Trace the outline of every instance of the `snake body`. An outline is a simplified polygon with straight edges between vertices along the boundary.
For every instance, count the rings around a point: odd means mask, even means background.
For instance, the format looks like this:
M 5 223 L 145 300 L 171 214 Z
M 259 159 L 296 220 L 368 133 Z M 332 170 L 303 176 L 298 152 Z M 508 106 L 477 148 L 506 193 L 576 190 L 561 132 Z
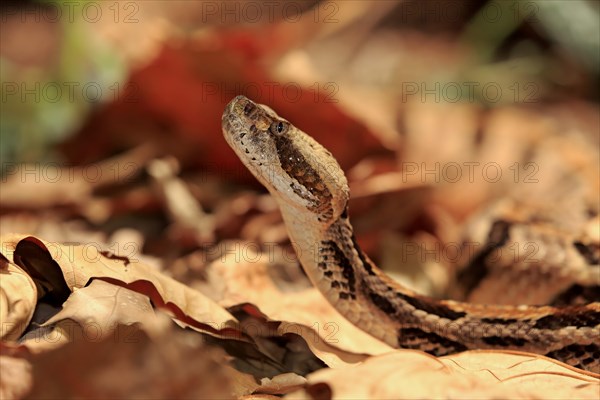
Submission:
M 257 104 L 243 96 L 238 96 L 227 105 L 222 118 L 222 128 L 226 140 L 244 164 L 268 190 L 278 203 L 291 240 L 303 268 L 311 281 L 339 313 L 361 329 L 394 347 L 416 349 L 438 356 L 474 349 L 507 349 L 531 352 L 547 356 L 588 371 L 600 372 L 600 303 L 562 307 L 538 306 L 507 306 L 476 304 L 429 298 L 407 289 L 383 273 L 360 248 L 354 236 L 348 213 L 349 188 L 344 174 L 333 155 L 311 137 L 279 116 L 269 107 Z

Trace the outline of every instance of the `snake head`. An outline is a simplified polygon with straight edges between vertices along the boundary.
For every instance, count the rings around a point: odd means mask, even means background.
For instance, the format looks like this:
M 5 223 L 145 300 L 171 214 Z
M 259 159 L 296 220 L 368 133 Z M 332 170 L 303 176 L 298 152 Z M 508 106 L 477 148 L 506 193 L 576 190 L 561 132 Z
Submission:
M 276 114 L 271 108 L 256 103 L 243 96 L 237 96 L 227 105 L 222 118 L 222 128 L 226 140 L 244 164 L 278 201 L 284 211 L 292 207 L 304 217 L 307 212 L 320 223 L 329 224 L 343 214 L 346 209 L 349 193 L 347 182 L 342 170 L 332 154 L 304 132 Z

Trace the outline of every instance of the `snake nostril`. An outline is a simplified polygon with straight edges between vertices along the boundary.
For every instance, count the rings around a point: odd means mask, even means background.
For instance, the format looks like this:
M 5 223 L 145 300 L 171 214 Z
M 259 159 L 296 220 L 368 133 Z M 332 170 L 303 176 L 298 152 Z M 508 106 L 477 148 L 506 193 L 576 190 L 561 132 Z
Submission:
M 252 112 L 255 108 L 253 104 L 249 102 L 244 106 L 244 114 L 247 116 L 252 113 Z

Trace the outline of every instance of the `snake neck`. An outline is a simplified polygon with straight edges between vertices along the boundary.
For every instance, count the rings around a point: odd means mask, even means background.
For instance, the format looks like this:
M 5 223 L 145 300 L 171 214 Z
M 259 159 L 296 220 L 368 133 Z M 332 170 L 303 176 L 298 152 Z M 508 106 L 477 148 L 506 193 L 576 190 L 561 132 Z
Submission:
M 281 206 L 282 213 L 290 238 L 305 272 L 313 284 L 336 309 L 348 320 L 368 333 L 393 347 L 405 347 L 399 337 L 403 327 L 422 325 L 427 321 L 426 315 L 431 321 L 435 315 L 445 315 L 454 318 L 464 314 L 451 310 L 443 312 L 441 306 L 435 307 L 436 301 L 424 298 L 394 281 L 376 266 L 362 250 L 356 241 L 351 223 L 346 212 L 329 226 L 313 223 L 314 216 L 308 213 L 304 214 Z M 456 343 L 452 349 L 448 347 L 450 342 L 446 341 L 446 350 L 453 352 L 465 350 L 464 346 Z M 411 313 L 409 303 L 419 304 Z M 435 331 L 436 327 L 432 324 L 424 329 Z M 427 309 L 427 314 L 420 313 L 423 309 Z

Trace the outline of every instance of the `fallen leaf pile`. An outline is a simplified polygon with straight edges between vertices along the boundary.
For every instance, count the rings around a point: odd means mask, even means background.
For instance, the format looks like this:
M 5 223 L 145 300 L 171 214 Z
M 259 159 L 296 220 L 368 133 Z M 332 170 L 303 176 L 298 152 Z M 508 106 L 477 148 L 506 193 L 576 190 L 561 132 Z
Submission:
M 208 284 L 222 282 L 221 299 L 217 302 L 138 261 L 115 257 L 93 246 L 50 243 L 31 236 L 4 235 L 2 239 L 2 279 L 0 283 L 2 330 L 1 363 L 12 373 L 1 380 L 3 398 L 20 397 L 26 393 L 33 397 L 92 396 L 186 396 L 208 398 L 266 394 L 279 395 L 290 393 L 291 398 L 355 397 L 368 398 L 427 397 L 530 398 L 538 396 L 557 398 L 595 398 L 600 383 L 598 378 L 544 357 L 509 352 L 473 351 L 437 359 L 420 352 L 393 349 L 362 332 L 346 321 L 311 287 L 297 287 L 291 291 L 280 288 L 268 272 L 273 266 L 265 262 L 236 262 L 234 253 L 208 266 Z M 436 383 L 432 385 L 398 385 L 398 380 Z M 254 259 L 266 256 L 255 253 Z

